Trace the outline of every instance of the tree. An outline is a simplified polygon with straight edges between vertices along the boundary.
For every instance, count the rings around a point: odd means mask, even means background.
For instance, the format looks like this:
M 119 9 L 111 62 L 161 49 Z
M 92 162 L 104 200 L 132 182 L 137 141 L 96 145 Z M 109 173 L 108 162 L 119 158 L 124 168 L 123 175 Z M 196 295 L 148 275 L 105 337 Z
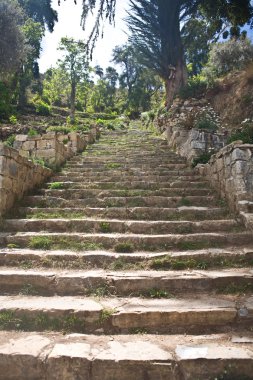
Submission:
M 21 27 L 24 21 L 24 15 L 19 5 L 14 1 L 10 2 L 9 0 L 1 0 L 0 5 L 0 32 L 1 36 L 0 43 L 0 80 L 6 80 L 6 76 L 15 73 L 19 67 L 21 60 L 25 59 L 26 55 L 25 42 L 25 37 Z
M 139 61 L 139 55 L 134 46 L 129 43 L 128 44 L 116 47 L 113 51 L 113 62 L 120 65 L 122 69 L 122 73 L 119 78 L 120 88 L 127 91 L 127 99 L 125 108 L 131 115 L 138 115 L 140 112 L 145 111 L 150 107 L 151 98 L 155 93 L 161 89 L 161 83 L 156 76 Z
M 87 52 L 86 48 L 85 43 L 80 40 L 76 41 L 72 38 L 62 38 L 59 46 L 59 50 L 63 51 L 64 57 L 59 62 L 59 66 L 67 75 L 68 81 L 70 85 L 70 115 L 71 123 L 74 124 L 75 120 L 75 108 L 77 85 L 84 80 L 87 80 L 89 69 L 87 58 Z
M 132 42 L 136 45 L 138 50 L 142 56 L 143 63 L 159 75 L 165 83 L 167 107 L 171 104 L 175 94 L 186 82 L 185 52 L 181 32 L 181 26 L 191 17 L 196 15 L 200 12 L 215 26 L 215 30 L 218 34 L 226 27 L 231 26 L 231 31 L 239 25 L 242 25 L 252 18 L 253 10 L 249 0 L 244 0 L 240 1 L 236 0 L 197 0 L 193 1 L 185 0 L 130 0 L 131 7 L 129 12 L 128 23 L 129 28 L 132 33 Z
M 35 22 L 36 22 L 40 23 L 43 28 L 47 27 L 50 32 L 54 32 L 53 31 L 55 24 L 58 20 L 58 16 L 56 11 L 51 7 L 52 0 L 18 0 L 18 1 L 20 5 L 24 10 L 27 16 L 33 20 Z

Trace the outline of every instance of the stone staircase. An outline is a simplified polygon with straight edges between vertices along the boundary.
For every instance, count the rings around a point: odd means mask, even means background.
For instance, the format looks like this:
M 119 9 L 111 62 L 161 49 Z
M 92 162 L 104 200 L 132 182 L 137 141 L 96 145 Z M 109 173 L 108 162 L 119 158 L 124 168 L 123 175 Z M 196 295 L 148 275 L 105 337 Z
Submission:
M 176 380 L 253 379 L 253 268 L 253 237 L 229 212 L 226 206 L 209 187 L 207 182 L 188 167 L 184 159 L 169 151 L 164 141 L 145 132 L 133 128 L 128 131 L 113 132 L 102 135 L 101 140 L 82 155 L 73 157 L 54 178 L 34 195 L 27 195 L 2 224 L 0 259 L 0 380 L 129 380 L 133 376 L 138 380 Z

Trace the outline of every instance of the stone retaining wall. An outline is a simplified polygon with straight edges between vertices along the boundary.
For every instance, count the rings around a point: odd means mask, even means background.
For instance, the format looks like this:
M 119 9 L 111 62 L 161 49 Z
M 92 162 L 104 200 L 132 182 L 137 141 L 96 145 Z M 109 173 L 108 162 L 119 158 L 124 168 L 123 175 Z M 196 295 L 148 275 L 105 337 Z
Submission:
M 22 156 L 14 149 L 6 146 L 0 143 L 0 216 L 2 216 L 7 210 L 11 208 L 16 200 L 21 199 L 26 192 L 41 184 L 47 180 L 47 178 L 51 176 L 52 172 L 51 170 L 35 164 Z
M 201 174 L 206 176 L 214 188 L 219 192 L 221 196 L 227 199 L 230 208 L 241 215 L 247 227 L 253 229 L 253 145 L 249 144 L 243 144 L 240 142 L 235 142 L 229 145 L 228 145 L 212 156 L 208 164 L 202 165 L 198 165 L 197 169 Z
M 221 134 L 208 131 L 207 130 L 191 129 L 190 130 L 182 127 L 175 127 L 169 126 L 166 130 L 166 135 L 168 142 L 169 147 L 176 152 L 182 156 L 187 158 L 187 162 L 192 162 L 194 158 L 201 156 L 204 153 L 211 151 L 215 152 L 219 150 L 226 145 L 227 137 Z

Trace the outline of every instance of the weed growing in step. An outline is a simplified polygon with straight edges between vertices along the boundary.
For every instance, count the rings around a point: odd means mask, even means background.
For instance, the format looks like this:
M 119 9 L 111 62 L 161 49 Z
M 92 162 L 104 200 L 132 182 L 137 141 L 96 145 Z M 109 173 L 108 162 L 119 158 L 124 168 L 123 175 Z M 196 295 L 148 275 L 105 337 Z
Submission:
M 26 215 L 26 218 L 31 219 L 55 219 L 66 218 L 67 216 L 67 219 L 81 219 L 85 217 L 85 216 L 83 213 L 73 212 L 66 213 L 62 212 L 57 212 L 53 213 L 47 212 L 49 213 L 43 212 L 36 212 L 38 213 L 30 214 Z
M 109 320 L 116 311 L 115 309 L 107 309 L 105 308 L 101 311 L 99 319 L 99 323 L 102 324 Z
M 155 288 L 153 288 L 140 294 L 140 296 L 147 298 L 156 299 L 171 298 L 175 297 L 173 295 L 164 290 Z
M 28 296 L 29 295 L 37 295 L 38 293 L 38 292 L 35 287 L 31 284 L 25 284 L 20 290 L 19 294 L 22 295 Z
M 114 248 L 115 252 L 120 253 L 133 253 L 134 251 L 134 246 L 130 243 L 126 242 L 124 243 L 118 243 Z
M 7 247 L 9 249 L 15 249 L 19 248 L 19 245 L 17 244 L 11 243 L 13 244 L 8 244 Z
M 106 168 L 109 169 L 114 169 L 121 168 L 122 165 L 119 163 L 108 163 L 107 165 L 106 163 Z
M 1 311 L 0 314 L 0 330 L 17 329 L 19 325 L 20 321 L 14 316 L 14 312 L 6 310 L 7 311 Z
M 61 182 L 53 182 L 54 183 L 50 183 L 48 186 L 49 189 L 53 190 L 62 189 L 64 186 L 65 185 Z
M 188 199 L 183 197 L 178 203 L 177 207 L 181 207 L 182 206 L 188 207 L 192 205 L 191 201 Z
M 89 289 L 91 290 L 85 291 L 85 293 L 86 295 L 95 297 L 100 298 L 102 298 L 107 297 L 112 295 L 112 293 L 108 285 L 109 284 L 103 284 L 105 285 L 101 285 L 101 286 L 94 289 Z
M 47 237 L 39 236 L 37 237 L 32 237 L 29 242 L 28 245 L 29 248 L 34 249 L 43 249 L 47 250 L 51 249 L 53 243 L 52 239 L 51 239 Z
M 223 288 L 219 288 L 218 291 L 218 293 L 225 294 L 237 294 L 241 295 L 253 291 L 253 285 L 252 283 L 240 284 L 232 283 Z
M 216 245 L 208 241 L 195 241 L 197 242 L 191 241 L 182 241 L 177 244 L 178 249 L 187 251 L 188 250 L 198 250 L 210 248 L 211 244 L 212 246 Z
M 101 222 L 100 225 L 100 231 L 104 233 L 108 233 L 111 232 L 111 228 L 110 223 L 106 222 Z
M 130 334 L 137 335 L 144 335 L 148 333 L 147 329 L 141 327 L 139 328 L 131 328 L 129 331 Z

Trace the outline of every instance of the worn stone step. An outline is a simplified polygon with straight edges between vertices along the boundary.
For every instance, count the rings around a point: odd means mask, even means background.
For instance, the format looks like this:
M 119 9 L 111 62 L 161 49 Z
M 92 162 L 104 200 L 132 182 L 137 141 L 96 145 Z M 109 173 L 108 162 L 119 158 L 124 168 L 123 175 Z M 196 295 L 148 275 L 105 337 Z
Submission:
M 59 268 L 85 270 L 97 268 L 103 268 L 109 270 L 128 270 L 135 271 L 144 269 L 151 270 L 167 270 L 165 271 L 175 270 L 204 269 L 202 270 L 213 269 L 240 268 L 253 267 L 253 247 L 230 247 L 224 248 L 215 248 L 199 249 L 183 251 L 151 252 L 144 251 L 133 253 L 119 253 L 107 251 L 100 249 L 92 251 L 79 252 L 67 250 L 58 250 L 53 251 L 37 249 L 38 250 L 29 249 L 5 248 L 0 250 L 0 265 L 8 267 L 31 268 Z
M 139 296 L 143 298 L 158 299 L 169 299 L 185 297 L 185 295 L 197 292 L 210 294 L 215 292 L 219 294 L 244 294 L 253 291 L 253 269 L 240 268 L 211 271 L 206 270 L 168 271 L 141 270 L 131 271 L 116 271 L 94 270 L 84 271 L 63 270 L 14 269 L 2 268 L 0 271 L 0 283 L 1 295 L 19 294 L 28 295 L 48 295 L 72 296 L 85 295 L 97 297 L 105 297 L 124 296 L 128 297 Z
M 49 208 L 25 207 L 21 207 L 17 210 L 20 217 L 25 217 L 38 219 L 63 217 L 64 218 L 69 217 L 73 218 L 88 217 L 120 219 L 139 220 L 203 220 L 208 219 L 206 220 L 228 219 L 229 215 L 225 208 L 215 207 L 211 208 L 207 207 L 184 206 L 177 208 L 166 208 L 144 207 L 125 208 L 123 207 L 97 208 L 79 208 L 75 207 L 71 208 L 57 208 L 53 207 Z
M 83 173 L 83 174 L 78 170 L 74 171 L 74 170 L 69 171 L 67 170 L 62 170 L 61 175 L 69 177 L 74 177 L 79 176 L 79 178 L 83 176 L 84 177 L 89 180 L 96 179 L 96 180 L 105 178 L 103 179 L 114 181 L 121 180 L 124 174 L 124 180 L 141 180 L 139 179 L 146 180 L 156 180 L 163 181 L 171 180 L 172 177 L 178 178 L 178 176 L 187 176 L 190 181 L 191 177 L 195 177 L 192 171 L 185 171 L 169 170 L 164 173 L 158 174 L 151 172 L 149 173 L 145 171 L 141 172 L 126 173 L 122 171 L 118 170 L 113 171 L 111 170 L 108 174 L 107 172 L 95 173 L 91 172 L 88 176 Z M 200 177 L 198 175 L 198 180 Z
M 142 182 L 143 184 L 151 182 L 159 184 L 159 180 L 163 184 L 165 180 L 167 184 L 168 183 L 173 183 L 177 181 L 184 182 L 199 182 L 203 180 L 203 177 L 194 174 L 191 176 L 181 176 L 180 174 L 176 175 L 172 175 L 168 178 L 164 179 L 160 179 L 155 176 L 150 178 L 134 177 L 126 178 L 126 176 L 120 180 L 115 181 L 112 179 L 105 178 L 101 178 L 95 179 L 97 178 L 90 179 L 85 176 L 76 174 L 71 175 L 71 179 L 69 176 L 65 175 L 59 173 L 52 178 L 52 181 L 59 182 L 76 182 L 85 184 L 86 183 L 96 183 L 98 182 L 103 183 L 107 182 L 114 183 L 129 182 Z
M 183 181 L 161 182 L 160 184 L 156 182 L 152 182 L 136 181 L 128 182 L 124 181 L 116 183 L 114 182 L 96 182 L 96 181 L 88 183 L 68 181 L 64 182 L 60 182 L 60 186 L 64 189 L 103 189 L 136 190 L 140 189 L 145 190 L 156 190 L 172 188 L 182 189 L 187 188 L 196 189 L 200 189 L 204 188 L 205 189 L 209 188 L 208 183 L 204 181 L 197 181 L 195 182 Z M 44 188 L 49 188 L 55 180 L 51 180 L 51 182 L 46 183 Z
M 39 196 L 24 196 L 22 203 L 25 206 L 50 207 L 50 206 L 57 207 L 121 207 L 152 207 L 169 208 L 173 207 L 176 208 L 182 206 L 203 206 L 207 204 L 213 206 L 217 205 L 217 199 L 213 196 L 196 196 L 176 197 L 178 196 L 170 197 L 155 196 L 143 197 L 106 197 L 101 199 L 99 198 L 70 199 L 66 199 L 59 197 L 42 196 L 38 195 Z
M 113 334 L 124 333 L 129 333 L 135 329 L 144 329 L 149 333 L 198 333 L 198 334 L 227 331 L 228 327 L 249 327 L 253 319 L 253 297 L 245 298 L 237 298 L 212 296 L 208 297 L 199 295 L 186 298 L 164 299 L 124 298 L 102 298 L 96 299 L 87 297 L 57 296 L 50 297 L 14 295 L 10 296 L 0 296 L 0 316 L 9 315 L 9 319 L 5 316 L 5 329 L 15 329 L 15 320 L 18 325 L 16 329 L 27 331 L 43 331 L 47 330 L 62 331 L 66 325 L 71 332 L 90 333 L 109 333 Z
M 172 336 L 160 335 L 124 335 L 104 336 L 75 334 L 45 333 L 7 332 L 0 332 L 0 380 L 57 380 L 61 379 L 68 380 L 77 380 L 81 379 L 90 380 L 128 380 L 134 377 L 135 380 L 196 380 L 212 380 L 216 378 L 222 378 L 225 373 L 237 380 L 241 379 L 250 380 L 252 372 L 253 349 L 252 334 L 243 331 L 230 334 L 216 334 L 200 336 L 190 335 L 176 335 Z
M 116 197 L 146 197 L 151 196 L 153 197 L 157 196 L 161 197 L 184 196 L 207 196 L 213 194 L 213 190 L 206 188 L 201 189 L 199 188 L 192 188 L 189 187 L 185 188 L 161 188 L 158 190 L 152 190 L 134 189 L 130 190 L 122 189 L 124 190 L 114 189 L 103 190 L 99 189 L 72 189 L 74 188 L 66 189 L 41 189 L 37 191 L 37 193 L 43 195 L 51 197 L 58 197 L 66 199 L 80 199 L 96 197 L 101 198 Z
M 242 229 L 242 226 L 233 219 L 228 220 L 202 221 L 200 222 L 190 221 L 133 221 L 129 220 L 123 221 L 112 219 L 91 219 L 87 218 L 83 219 L 78 218 L 70 219 L 55 218 L 53 219 L 6 219 L 3 226 L 4 231 L 35 232 L 45 231 L 50 232 L 103 232 L 143 234 L 169 234 L 173 233 L 180 234 L 204 232 L 221 232 Z
M 82 251 L 90 250 L 90 247 L 97 249 L 101 248 L 110 249 L 121 252 L 141 251 L 145 250 L 154 252 L 158 251 L 175 249 L 182 250 L 189 250 L 209 248 L 225 247 L 230 245 L 234 245 L 238 247 L 252 243 L 252 235 L 250 232 L 228 233 L 215 233 L 179 234 L 149 235 L 124 233 L 126 234 L 114 233 L 66 233 L 28 232 L 24 233 L 7 234 L 5 240 L 5 244 L 14 244 L 20 247 L 45 248 L 48 249 L 70 249 Z

